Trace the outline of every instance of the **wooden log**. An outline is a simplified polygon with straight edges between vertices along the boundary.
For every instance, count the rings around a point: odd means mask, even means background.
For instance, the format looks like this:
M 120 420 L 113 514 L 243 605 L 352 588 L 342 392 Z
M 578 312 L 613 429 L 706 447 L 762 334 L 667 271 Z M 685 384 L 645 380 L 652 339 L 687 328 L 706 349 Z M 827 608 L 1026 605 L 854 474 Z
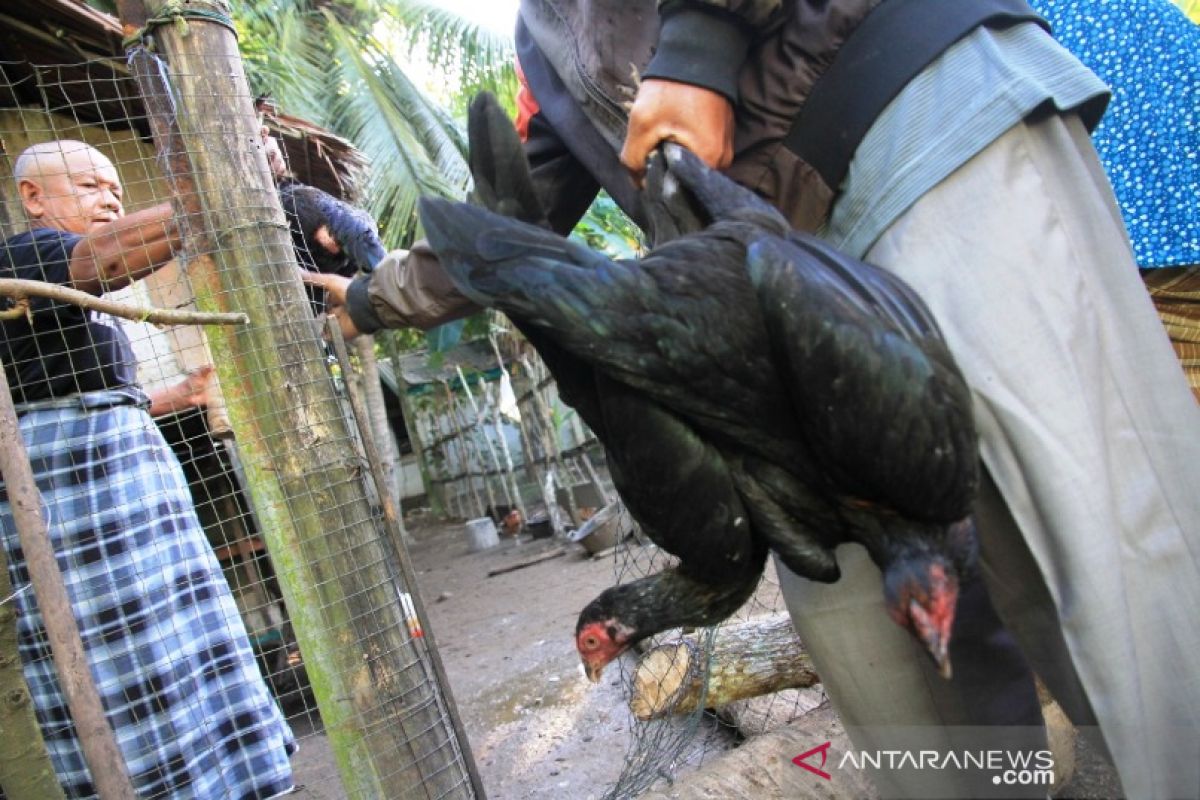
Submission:
M 650 648 L 642 657 L 635 672 L 630 707 L 640 721 L 693 712 L 703 696 L 704 707 L 717 708 L 739 700 L 788 689 L 809 687 L 820 681 L 810 659 L 803 650 L 787 615 L 781 614 L 722 626 L 714 639 L 706 686 L 704 679 L 704 649 L 696 635 Z

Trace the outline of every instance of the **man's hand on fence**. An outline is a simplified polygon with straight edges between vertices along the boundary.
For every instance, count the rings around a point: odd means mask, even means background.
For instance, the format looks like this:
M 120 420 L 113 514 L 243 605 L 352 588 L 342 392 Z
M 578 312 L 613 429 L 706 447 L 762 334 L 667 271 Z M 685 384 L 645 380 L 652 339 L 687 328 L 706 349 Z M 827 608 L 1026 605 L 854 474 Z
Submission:
M 208 400 L 208 394 L 214 369 L 213 365 L 204 365 L 188 372 L 184 379 L 175 384 L 150 392 L 151 406 L 149 410 L 152 416 L 159 416 L 205 406 Z
M 323 289 L 326 293 L 326 305 L 328 315 L 333 316 L 338 322 L 343 338 L 349 341 L 361 334 L 351 317 L 346 306 L 346 294 L 352 279 L 332 273 L 320 273 L 301 269 L 300 274 L 302 280 L 308 285 Z
M 269 127 L 262 126 L 260 130 L 265 153 L 273 178 L 277 181 L 287 175 L 288 169 L 280 147 L 278 141 L 270 135 Z

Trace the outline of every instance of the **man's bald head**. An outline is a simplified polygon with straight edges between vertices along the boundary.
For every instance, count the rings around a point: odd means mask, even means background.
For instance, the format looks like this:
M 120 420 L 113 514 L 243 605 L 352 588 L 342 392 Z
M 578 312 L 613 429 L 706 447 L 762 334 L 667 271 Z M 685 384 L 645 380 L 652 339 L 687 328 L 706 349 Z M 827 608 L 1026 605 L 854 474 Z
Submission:
M 14 174 L 26 212 L 35 227 L 48 227 L 83 234 L 123 216 L 120 181 L 113 163 L 97 149 L 83 142 L 71 140 L 57 140 L 31 145 L 22 152 L 14 165 Z

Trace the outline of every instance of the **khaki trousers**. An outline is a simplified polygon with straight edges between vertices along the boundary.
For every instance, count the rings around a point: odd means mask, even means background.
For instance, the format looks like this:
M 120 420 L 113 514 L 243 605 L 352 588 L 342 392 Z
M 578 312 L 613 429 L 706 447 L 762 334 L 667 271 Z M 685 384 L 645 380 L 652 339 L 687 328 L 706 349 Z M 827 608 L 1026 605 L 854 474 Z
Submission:
M 928 302 L 972 388 L 987 479 L 978 504 L 983 570 L 994 604 L 1037 672 L 1078 724 L 1090 723 L 1092 709 L 1130 798 L 1200 798 L 1200 413 L 1136 269 L 1109 186 L 1083 126 L 1074 117 L 1051 116 L 1018 124 L 922 198 L 887 230 L 865 258 L 904 277 Z M 836 585 L 820 585 L 779 570 L 790 612 L 850 733 L 888 725 L 959 725 L 971 709 L 955 709 L 945 687 L 931 683 L 925 656 L 883 612 L 879 572 L 858 547 L 839 549 L 844 575 Z M 906 789 L 883 784 L 884 794 L 903 794 Z M 983 703 L 989 698 L 967 696 L 960 703 Z

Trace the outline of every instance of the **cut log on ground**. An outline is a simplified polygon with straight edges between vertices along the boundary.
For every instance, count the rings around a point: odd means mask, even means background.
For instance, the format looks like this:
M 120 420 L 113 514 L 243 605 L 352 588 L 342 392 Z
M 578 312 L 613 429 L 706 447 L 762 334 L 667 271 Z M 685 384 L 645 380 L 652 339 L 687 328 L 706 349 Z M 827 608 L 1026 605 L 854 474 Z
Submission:
M 694 635 L 651 648 L 640 660 L 634 676 L 630 707 L 637 718 L 644 721 L 694 711 L 704 693 L 704 707 L 717 708 L 735 701 L 788 689 L 809 687 L 820 681 L 810 659 L 801 646 L 788 615 L 780 614 L 727 625 L 718 630 L 714 639 L 706 693 L 704 681 L 704 648 Z
M 841 764 L 842 756 L 854 749 L 833 709 L 824 704 L 791 723 L 749 740 L 743 745 L 705 763 L 697 770 L 678 776 L 669 787 L 652 790 L 639 796 L 640 800 L 791 800 L 799 798 L 810 800 L 876 800 L 880 796 L 869 776 L 851 764 Z M 803 761 L 830 774 L 827 780 L 796 764 L 793 759 L 810 752 L 819 744 L 828 744 L 827 759 L 824 763 L 818 752 Z
M 746 738 L 763 734 L 789 723 L 828 700 L 819 684 L 811 688 L 803 689 L 788 689 L 761 696 L 736 701 L 715 709 L 715 713 L 721 721 L 735 729 Z

